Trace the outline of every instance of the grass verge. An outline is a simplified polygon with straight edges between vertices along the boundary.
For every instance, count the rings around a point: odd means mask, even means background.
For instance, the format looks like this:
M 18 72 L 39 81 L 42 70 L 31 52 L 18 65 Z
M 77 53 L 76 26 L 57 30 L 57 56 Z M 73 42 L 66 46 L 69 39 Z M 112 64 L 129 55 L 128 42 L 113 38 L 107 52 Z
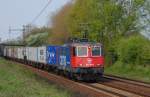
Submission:
M 61 89 L 55 85 L 50 84 L 49 82 L 43 79 L 42 79 L 35 74 L 31 72 L 31 71 L 24 68 L 18 64 L 15 63 L 10 61 L 6 61 L 5 59 L 0 58 L 0 97 L 69 97 L 73 94 L 66 90 L 62 89 Z
M 120 65 L 122 64 L 118 62 L 118 63 L 115 64 L 111 66 L 105 68 L 105 72 L 106 74 L 110 74 L 114 75 L 128 78 L 132 79 L 139 80 L 147 82 L 150 82 L 150 66 L 146 66 L 146 67 L 138 65 Z

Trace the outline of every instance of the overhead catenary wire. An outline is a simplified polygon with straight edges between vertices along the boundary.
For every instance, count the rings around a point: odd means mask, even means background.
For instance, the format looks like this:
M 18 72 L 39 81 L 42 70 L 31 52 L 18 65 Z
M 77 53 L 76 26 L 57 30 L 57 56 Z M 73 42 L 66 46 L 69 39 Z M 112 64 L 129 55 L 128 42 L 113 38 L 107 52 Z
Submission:
M 50 4 L 51 4 L 52 0 L 49 0 L 48 2 L 39 13 L 40 14 L 36 14 L 38 15 L 32 20 L 30 24 L 33 24 L 36 20 L 37 22 L 37 20 L 46 9 Z

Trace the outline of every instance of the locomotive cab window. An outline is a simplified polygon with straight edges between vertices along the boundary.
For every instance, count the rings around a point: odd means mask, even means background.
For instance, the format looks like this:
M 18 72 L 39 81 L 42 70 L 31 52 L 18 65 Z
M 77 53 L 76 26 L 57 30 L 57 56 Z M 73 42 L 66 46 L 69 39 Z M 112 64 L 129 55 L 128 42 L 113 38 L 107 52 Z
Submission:
M 92 47 L 92 56 L 101 56 L 101 47 L 97 46 L 93 46 L 95 47 Z
M 81 46 L 77 47 L 77 56 L 80 57 L 87 57 L 88 55 L 88 47 L 84 46 Z

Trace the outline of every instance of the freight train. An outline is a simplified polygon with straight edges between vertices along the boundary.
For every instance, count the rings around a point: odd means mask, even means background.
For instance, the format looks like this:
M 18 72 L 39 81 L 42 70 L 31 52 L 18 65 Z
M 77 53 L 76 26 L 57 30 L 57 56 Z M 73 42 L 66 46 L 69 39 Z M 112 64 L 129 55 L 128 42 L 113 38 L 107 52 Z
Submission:
M 29 65 L 31 65 L 37 68 L 43 69 L 47 69 L 48 71 L 52 71 L 57 73 L 58 74 L 62 74 L 68 77 L 68 78 L 80 80 L 98 80 L 103 75 L 104 69 L 104 58 L 103 53 L 102 44 L 98 43 L 86 42 L 80 42 L 78 43 L 70 43 L 60 46 L 53 45 L 37 47 L 33 47 L 17 46 L 5 46 L 4 49 L 3 54 L 5 58 L 23 63 Z

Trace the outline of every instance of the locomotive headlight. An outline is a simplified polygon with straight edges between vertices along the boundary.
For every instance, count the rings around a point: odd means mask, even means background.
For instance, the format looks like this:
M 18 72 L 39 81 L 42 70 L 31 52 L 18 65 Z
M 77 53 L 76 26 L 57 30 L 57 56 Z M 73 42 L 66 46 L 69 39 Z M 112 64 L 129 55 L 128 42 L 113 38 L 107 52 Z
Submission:
M 100 66 L 100 64 L 97 64 L 97 66 Z
M 80 64 L 80 66 L 83 66 L 83 64 Z

